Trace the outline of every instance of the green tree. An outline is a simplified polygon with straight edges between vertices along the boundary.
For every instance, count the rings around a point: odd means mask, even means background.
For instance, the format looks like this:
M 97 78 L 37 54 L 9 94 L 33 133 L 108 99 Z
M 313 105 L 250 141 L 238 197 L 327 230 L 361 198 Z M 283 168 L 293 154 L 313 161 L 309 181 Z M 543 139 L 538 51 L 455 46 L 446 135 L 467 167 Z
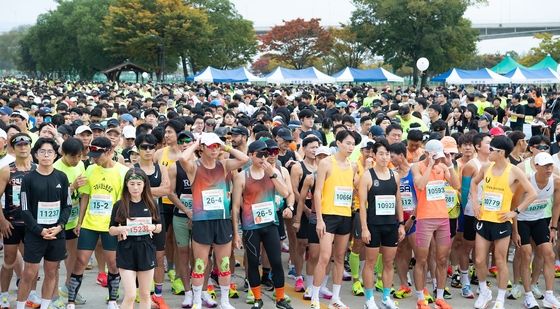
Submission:
M 345 68 L 346 66 L 357 68 L 361 66 L 366 58 L 369 57 L 368 48 L 357 40 L 357 35 L 352 28 L 344 24 L 341 28 L 333 28 L 329 29 L 333 42 L 332 47 L 326 58 L 325 56 L 325 62 L 332 63 L 332 68 L 325 68 L 327 72 L 335 72 Z
M 390 64 L 396 69 L 406 66 L 414 67 L 413 78 L 413 83 L 417 84 L 419 73 L 415 65 L 416 60 L 421 57 L 427 57 L 430 61 L 429 72 L 441 72 L 458 65 L 474 55 L 476 48 L 477 31 L 471 27 L 471 22 L 463 17 L 465 10 L 472 1 L 466 0 L 353 0 L 356 8 L 351 17 L 351 23 L 358 36 L 358 40 L 368 47 L 372 53 L 383 56 L 386 63 Z M 422 84 L 424 84 L 427 77 L 426 73 L 422 77 Z
M 548 54 L 557 61 L 560 60 L 560 38 L 553 38 L 553 35 L 549 33 L 537 33 L 534 37 L 541 40 L 538 47 L 534 47 L 523 57 L 519 60 L 520 64 L 527 66 L 531 66 L 537 63 L 541 60 Z
M 25 36 L 30 27 L 31 26 L 20 26 L 0 35 L 0 69 L 8 70 L 12 70 L 16 69 L 18 63 L 21 62 L 20 53 L 20 42 Z

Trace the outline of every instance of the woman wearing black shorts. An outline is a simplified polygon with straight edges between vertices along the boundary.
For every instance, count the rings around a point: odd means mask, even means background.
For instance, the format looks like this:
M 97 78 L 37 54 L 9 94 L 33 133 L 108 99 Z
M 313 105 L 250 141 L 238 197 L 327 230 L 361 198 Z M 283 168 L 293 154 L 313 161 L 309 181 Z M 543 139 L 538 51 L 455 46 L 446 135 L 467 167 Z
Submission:
M 156 264 L 156 249 L 152 239 L 153 233 L 161 232 L 160 218 L 152 195 L 150 191 L 149 180 L 146 174 L 140 168 L 135 168 L 128 171 L 125 176 L 124 184 L 121 200 L 116 203 L 112 211 L 109 233 L 113 236 L 118 236 L 119 241 L 116 252 L 116 263 L 120 273 L 125 296 L 120 307 L 124 309 L 133 308 L 136 295 L 136 280 L 138 280 L 140 303 L 140 308 L 147 309 L 151 308 L 150 295 L 150 287 Z

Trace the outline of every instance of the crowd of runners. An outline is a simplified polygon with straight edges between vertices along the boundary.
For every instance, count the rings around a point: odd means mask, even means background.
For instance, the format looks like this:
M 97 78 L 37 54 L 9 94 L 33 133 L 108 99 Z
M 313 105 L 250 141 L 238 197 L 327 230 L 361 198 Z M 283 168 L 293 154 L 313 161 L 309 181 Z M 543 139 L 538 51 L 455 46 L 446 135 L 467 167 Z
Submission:
M 86 271 L 94 258 L 98 268 L 97 284 L 107 288 L 107 308 L 168 308 L 165 298 L 183 294 L 182 308 L 234 308 L 229 299 L 245 297 L 248 308 L 295 308 L 284 289 L 293 289 L 314 308 L 320 308 L 320 299 L 327 299 L 331 309 L 347 308 L 341 297 L 342 288 L 363 299 L 363 308 L 398 308 L 398 299 L 417 298 L 416 308 L 452 309 L 450 288 L 459 289 L 464 301 L 475 308 L 504 308 L 505 298 L 518 299 L 527 308 L 560 308 L 560 302 L 553 293 L 555 277 L 560 276 L 560 257 L 556 241 L 560 211 L 560 134 L 555 123 L 560 119 L 560 103 L 555 89 L 527 88 L 480 89 L 349 86 L 301 86 L 279 87 L 246 85 L 85 83 L 0 79 L 0 190 L 1 199 L 0 228 L 3 238 L 3 262 L 0 272 L 1 308 L 11 308 L 9 290 L 17 285 L 17 308 L 74 308 L 87 305 L 88 294 L 80 289 Z M 236 268 L 245 274 L 245 285 L 237 287 L 230 279 Z M 266 304 L 262 290 L 273 291 L 273 304 Z M 490 284 L 487 276 L 497 276 L 496 287 Z M 44 274 L 37 289 L 40 264 Z M 67 276 L 59 276 L 59 268 L 65 267 Z M 285 286 L 285 277 L 293 281 L 293 287 Z M 244 256 L 236 261 L 235 249 Z M 536 285 L 542 275 L 545 285 Z

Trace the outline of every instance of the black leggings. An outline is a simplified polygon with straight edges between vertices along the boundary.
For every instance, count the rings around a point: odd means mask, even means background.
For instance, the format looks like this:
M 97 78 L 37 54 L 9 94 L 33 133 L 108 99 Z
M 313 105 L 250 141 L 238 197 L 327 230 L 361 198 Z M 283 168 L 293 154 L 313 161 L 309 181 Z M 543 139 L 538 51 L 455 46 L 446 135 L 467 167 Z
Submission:
M 278 229 L 274 224 L 269 226 L 253 230 L 247 230 L 243 232 L 243 238 L 248 264 L 248 279 L 250 287 L 258 287 L 261 283 L 261 279 L 259 273 L 260 254 L 261 244 L 263 245 L 271 266 L 272 272 L 272 280 L 275 288 L 279 288 L 284 287 L 284 273 L 281 260 L 281 250 L 280 239 Z

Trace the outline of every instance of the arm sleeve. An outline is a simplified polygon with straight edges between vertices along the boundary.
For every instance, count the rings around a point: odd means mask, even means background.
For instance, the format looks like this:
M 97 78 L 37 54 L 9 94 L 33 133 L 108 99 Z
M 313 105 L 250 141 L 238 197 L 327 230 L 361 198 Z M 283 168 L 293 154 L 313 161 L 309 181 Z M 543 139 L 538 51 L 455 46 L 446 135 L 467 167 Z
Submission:
M 67 222 L 69 218 L 71 212 L 72 204 L 71 194 L 68 180 L 65 174 L 60 171 L 59 178 L 62 185 L 61 208 L 61 212 L 57 224 L 64 226 Z
M 40 236 L 43 229 L 37 222 L 35 218 L 33 217 L 32 212 L 36 211 L 36 206 L 31 205 L 28 201 L 28 194 L 30 191 L 29 184 L 28 186 L 29 178 L 24 176 L 21 187 L 21 195 L 20 199 L 22 210 L 22 217 L 24 221 L 26 228 L 34 234 Z
M 467 204 L 472 178 L 471 176 L 462 176 L 461 183 L 461 206 L 463 210 L 464 210 Z

